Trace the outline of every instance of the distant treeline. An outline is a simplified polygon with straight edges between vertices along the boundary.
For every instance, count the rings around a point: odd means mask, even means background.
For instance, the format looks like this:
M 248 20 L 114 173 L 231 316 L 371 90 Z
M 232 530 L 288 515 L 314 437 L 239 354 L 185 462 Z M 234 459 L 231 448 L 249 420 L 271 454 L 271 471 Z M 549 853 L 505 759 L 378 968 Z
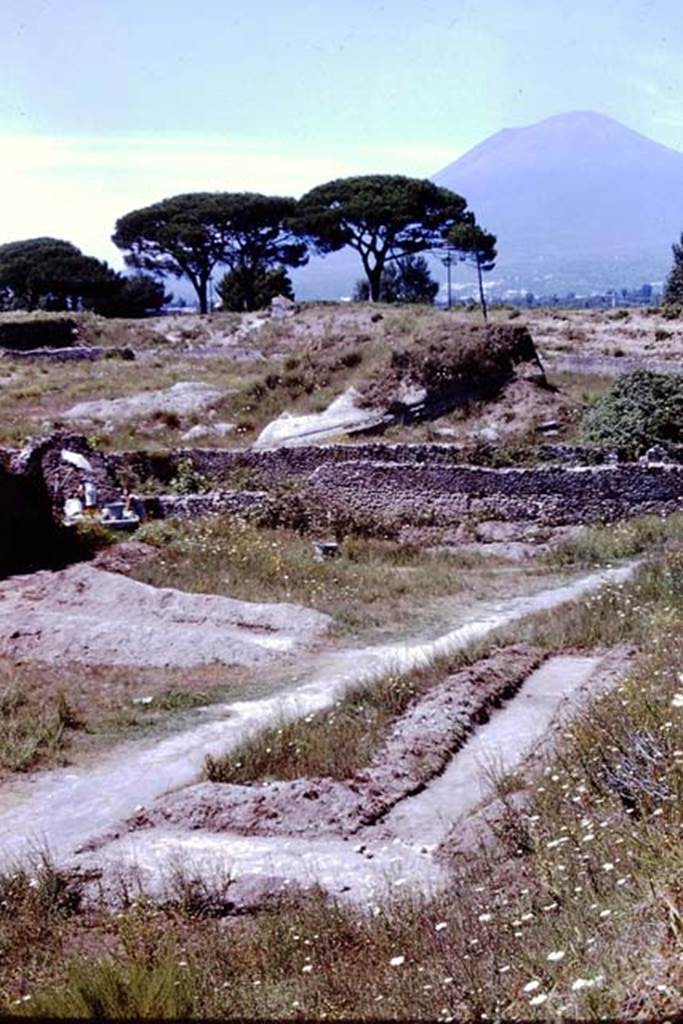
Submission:
M 355 299 L 396 302 L 433 302 L 439 289 L 422 254 L 437 256 L 448 269 L 448 306 L 451 302 L 451 266 L 459 262 L 469 263 L 477 271 L 478 301 L 486 318 L 486 298 L 482 275 L 495 269 L 497 237 L 480 226 L 463 197 L 430 181 L 395 175 L 369 175 L 334 180 L 309 191 L 301 199 L 244 192 L 191 193 L 174 196 L 125 214 L 117 220 L 111 241 L 122 251 L 130 276 L 118 272 L 64 240 L 45 237 L 16 241 L 0 246 L 0 309 L 91 310 L 102 315 L 133 317 L 159 311 L 170 300 L 164 285 L 169 276 L 186 279 L 194 291 L 200 312 L 209 312 L 214 274 L 224 271 L 215 287 L 224 310 L 247 311 L 266 307 L 277 294 L 294 297 L 288 270 L 306 265 L 311 254 L 324 256 L 347 247 L 356 251 L 364 276 L 356 287 Z M 524 294 L 505 300 L 516 307 L 555 306 L 590 308 L 649 305 L 659 300 L 648 283 L 633 291 L 626 288 L 589 296 Z M 673 247 L 674 265 L 662 295 L 666 305 L 683 306 L 683 238 Z
M 0 247 L 0 306 L 5 309 L 89 310 L 113 316 L 133 316 L 160 309 L 167 300 L 163 283 L 169 276 L 186 279 L 194 290 L 200 311 L 207 312 L 213 275 L 221 268 L 224 272 L 216 287 L 224 309 L 244 311 L 265 307 L 276 294 L 294 296 L 287 270 L 305 265 L 312 253 L 323 255 L 348 247 L 357 251 L 370 301 L 391 295 L 391 301 L 431 300 L 434 292 L 427 267 L 417 260 L 419 253 L 443 251 L 447 258 L 470 262 L 477 270 L 482 308 L 486 310 L 481 276 L 495 266 L 497 238 L 481 227 L 463 197 L 428 180 L 395 175 L 371 175 L 334 180 L 314 188 L 300 199 L 251 193 L 192 193 L 175 196 L 123 215 L 116 223 L 112 239 L 135 276 L 123 276 L 66 241 L 47 237 L 16 241 Z

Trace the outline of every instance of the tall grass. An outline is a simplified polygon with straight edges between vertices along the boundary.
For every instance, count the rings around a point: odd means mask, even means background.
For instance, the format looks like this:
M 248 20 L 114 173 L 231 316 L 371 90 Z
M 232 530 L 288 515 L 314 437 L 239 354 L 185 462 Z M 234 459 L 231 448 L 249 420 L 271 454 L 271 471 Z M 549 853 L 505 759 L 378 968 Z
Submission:
M 80 728 L 82 724 L 62 690 L 47 702 L 28 692 L 11 674 L 2 672 L 0 676 L 0 717 L 2 724 L 0 731 L 0 770 L 25 771 L 51 759 L 65 748 L 68 742 L 68 731 Z
M 537 613 L 451 655 L 435 659 L 429 666 L 404 673 L 390 672 L 378 678 L 371 678 L 356 685 L 331 709 L 273 726 L 257 733 L 223 756 L 207 758 L 205 769 L 207 778 L 216 782 L 246 782 L 270 777 L 288 779 L 309 776 L 329 776 L 343 780 L 366 766 L 379 749 L 393 723 L 418 697 L 451 673 L 491 653 L 498 644 L 512 644 L 520 639 L 547 650 L 588 649 L 613 646 L 626 641 L 640 643 L 646 641 L 650 626 L 649 617 L 642 612 L 648 602 L 657 602 L 670 572 L 676 572 L 674 558 L 671 562 L 642 567 L 635 579 L 624 585 L 609 585 L 583 599 L 568 603 L 560 610 Z
M 657 516 L 647 516 L 621 522 L 607 526 L 603 525 L 585 527 L 577 536 L 563 541 L 553 548 L 547 557 L 547 563 L 557 568 L 573 565 L 597 565 L 633 557 L 645 551 L 660 547 L 670 542 L 679 542 L 683 540 L 683 514 L 676 513 L 667 517 Z
M 0 921 L 13 934 L 12 969 L 0 956 L 0 973 L 10 1010 L 41 1015 L 108 1016 L 143 1015 L 154 997 L 158 1016 L 176 1012 L 207 1018 L 380 1019 L 660 1019 L 680 1012 L 683 941 L 683 552 L 670 552 L 612 599 L 593 597 L 587 619 L 575 611 L 572 634 L 577 639 L 588 622 L 621 612 L 621 636 L 637 638 L 641 651 L 626 680 L 587 706 L 564 730 L 558 754 L 516 793 L 500 787 L 507 811 L 494 822 L 497 838 L 482 832 L 482 844 L 461 847 L 455 835 L 450 848 L 453 874 L 449 887 L 431 899 L 411 897 L 371 900 L 361 909 L 330 903 L 320 893 L 231 925 L 198 915 L 193 901 L 185 913 L 180 902 L 165 910 L 141 901 L 107 921 L 109 955 L 93 948 L 73 956 L 70 968 L 62 967 L 62 951 L 83 944 L 84 918 L 62 914 L 59 950 L 50 929 L 22 932 L 28 921 L 38 924 L 26 884 L 0 900 Z M 23 952 L 25 961 L 20 975 L 17 964 Z
M 246 521 L 230 517 L 210 517 L 187 522 L 151 524 L 140 537 L 158 545 L 158 556 L 136 568 L 136 578 L 156 586 L 171 586 L 188 591 L 221 594 L 252 601 L 295 601 L 331 614 L 343 629 L 365 632 L 399 622 L 409 610 L 413 620 L 426 612 L 425 603 L 460 593 L 473 584 L 481 591 L 487 586 L 480 567 L 455 552 L 434 554 L 390 541 L 346 538 L 337 558 L 317 561 L 311 540 L 290 531 L 261 529 Z M 534 568 L 519 569 L 520 580 Z

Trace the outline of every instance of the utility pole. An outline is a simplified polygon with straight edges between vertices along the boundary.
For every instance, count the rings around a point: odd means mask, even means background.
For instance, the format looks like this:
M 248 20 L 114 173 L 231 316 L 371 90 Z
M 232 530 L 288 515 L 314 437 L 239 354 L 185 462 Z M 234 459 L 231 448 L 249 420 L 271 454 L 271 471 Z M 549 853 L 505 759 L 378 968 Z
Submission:
M 451 248 L 446 248 L 446 255 L 441 257 L 442 264 L 447 268 L 447 308 L 450 310 L 452 306 L 451 269 L 454 258 Z

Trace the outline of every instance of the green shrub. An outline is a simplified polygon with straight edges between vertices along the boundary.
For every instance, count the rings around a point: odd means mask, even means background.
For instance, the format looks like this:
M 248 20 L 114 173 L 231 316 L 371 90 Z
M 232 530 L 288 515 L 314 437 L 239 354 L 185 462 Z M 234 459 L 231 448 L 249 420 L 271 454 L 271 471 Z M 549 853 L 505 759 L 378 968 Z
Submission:
M 612 388 L 597 400 L 584 416 L 581 425 L 581 438 L 588 443 L 617 447 L 633 455 L 657 443 L 679 443 L 683 441 L 683 379 L 676 375 L 662 375 L 640 370 L 619 378 Z

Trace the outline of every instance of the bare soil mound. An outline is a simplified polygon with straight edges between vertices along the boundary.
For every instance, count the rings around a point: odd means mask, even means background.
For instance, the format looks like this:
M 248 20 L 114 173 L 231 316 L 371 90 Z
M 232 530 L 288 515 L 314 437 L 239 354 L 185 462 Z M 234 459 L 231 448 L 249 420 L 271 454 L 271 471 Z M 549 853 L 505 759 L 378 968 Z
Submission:
M 433 777 L 440 773 L 477 723 L 487 720 L 491 710 L 513 695 L 547 655 L 539 649 L 520 644 L 505 649 L 449 677 L 420 699 L 399 719 L 371 764 L 344 782 L 322 777 L 248 785 L 206 782 L 171 794 L 149 810 L 142 810 L 129 822 L 132 828 L 181 826 L 185 828 L 236 832 L 246 835 L 333 833 L 348 835 L 377 822 L 398 802 L 423 788 Z
M 58 660 L 98 665 L 129 665 L 153 667 L 189 667 L 212 663 L 243 665 L 258 665 L 271 660 L 320 635 L 331 624 L 330 616 L 295 605 L 249 603 L 215 595 L 191 594 L 168 588 L 157 588 L 87 565 L 78 565 L 59 572 L 39 572 L 31 576 L 13 577 L 0 583 L 0 653 L 15 660 L 52 662 Z

